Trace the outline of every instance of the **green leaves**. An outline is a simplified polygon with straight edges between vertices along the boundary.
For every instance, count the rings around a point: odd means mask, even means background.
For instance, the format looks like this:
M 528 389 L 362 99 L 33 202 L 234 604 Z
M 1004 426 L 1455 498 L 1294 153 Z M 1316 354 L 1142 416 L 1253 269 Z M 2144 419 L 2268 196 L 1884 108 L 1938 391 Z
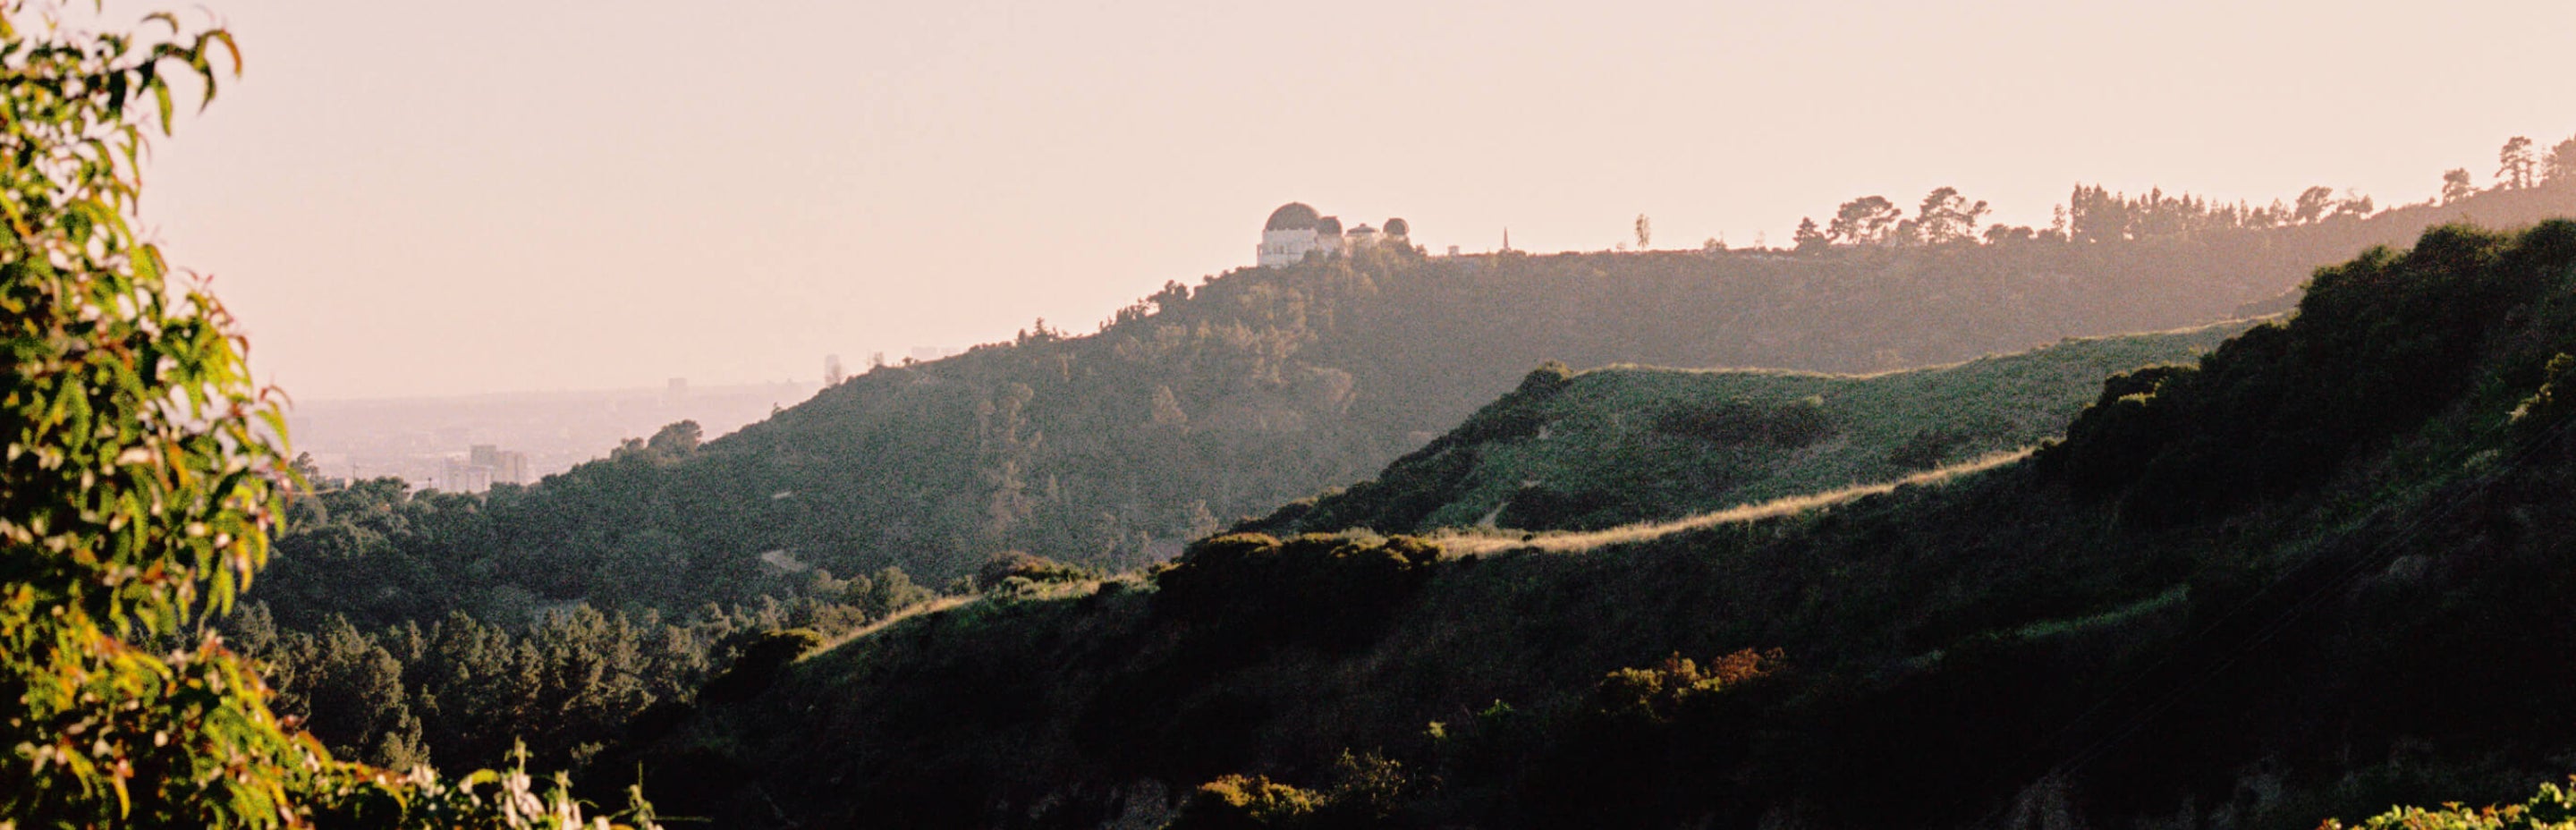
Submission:
M 222 305 L 199 285 L 171 286 L 160 251 L 136 239 L 127 217 L 138 196 L 146 126 L 168 134 L 174 105 L 164 63 L 176 63 L 201 78 L 207 103 L 221 76 L 208 54 L 220 48 L 236 75 L 242 63 L 231 34 L 217 28 L 193 32 L 167 12 L 145 16 L 155 35 L 81 33 L 60 27 L 54 2 L 0 0 L 0 324 L 0 531 L 0 755 L 0 827 L 272 827 L 330 821 L 355 827 L 589 827 L 561 784 L 537 789 L 524 776 L 479 775 L 449 786 L 424 770 L 406 777 L 335 759 L 311 738 L 288 730 L 268 708 L 270 692 L 249 664 L 191 626 L 229 608 L 265 560 L 285 488 L 299 485 L 287 462 L 280 397 L 252 386 L 242 339 Z M 135 114 L 130 105 L 149 94 L 151 113 Z
M 2551 830 L 2576 826 L 2576 788 L 2545 783 L 2534 797 L 2523 803 L 2469 808 L 2457 802 L 2445 803 L 2437 810 L 2401 805 L 2356 825 L 2347 825 L 2331 818 L 2319 825 L 2319 830 Z

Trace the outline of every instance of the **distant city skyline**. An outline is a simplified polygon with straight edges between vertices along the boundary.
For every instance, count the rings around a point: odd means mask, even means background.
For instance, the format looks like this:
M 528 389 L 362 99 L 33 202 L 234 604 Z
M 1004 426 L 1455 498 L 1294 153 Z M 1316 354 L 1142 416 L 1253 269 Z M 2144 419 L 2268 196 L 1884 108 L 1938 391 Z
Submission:
M 614 390 L 485 393 L 470 395 L 303 401 L 288 417 L 294 451 L 310 455 L 324 475 L 335 478 L 401 477 L 418 487 L 478 491 L 495 482 L 528 483 L 611 453 L 623 439 L 646 439 L 663 426 L 683 419 L 699 422 L 705 439 L 715 439 L 811 397 L 814 384 L 648 386 Z
M 2576 132 L 2576 80 L 2536 71 L 2576 27 L 2576 5 L 2552 2 L 2167 4 L 1614 2 L 1605 4 L 1313 2 L 1282 16 L 1269 4 L 1184 2 L 851 4 L 806 0 L 723 9 L 659 0 L 397 6 L 293 0 L 211 0 L 245 49 L 247 74 L 155 149 L 141 214 L 178 265 L 209 273 L 252 337 L 254 370 L 303 401 L 657 386 L 672 376 L 710 385 L 821 379 L 826 358 L 1007 340 L 1037 319 L 1078 334 L 1161 286 L 1248 265 L 1270 210 L 1296 200 L 1352 217 L 1406 216 L 1415 242 L 1433 251 L 1531 250 L 1609 250 L 1650 215 L 1658 248 L 1693 248 L 1709 237 L 1784 245 L 1798 220 L 1872 193 L 1909 206 L 1940 185 L 1994 204 L 1996 221 L 2042 225 L 2076 182 L 2266 202 L 2314 185 L 2356 189 L 2387 205 L 2429 198 L 2455 166 L 2491 182 L 2497 145 L 2518 134 L 2549 144 Z M 158 6 L 110 0 L 107 17 L 126 20 Z

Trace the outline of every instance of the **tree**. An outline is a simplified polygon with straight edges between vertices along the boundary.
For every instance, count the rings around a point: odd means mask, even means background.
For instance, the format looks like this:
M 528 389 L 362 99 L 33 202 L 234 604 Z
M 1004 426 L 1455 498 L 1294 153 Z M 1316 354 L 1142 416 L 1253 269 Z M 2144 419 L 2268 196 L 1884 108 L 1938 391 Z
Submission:
M 2038 238 L 2038 232 L 2030 226 L 2011 226 L 1996 224 L 1989 227 L 1983 235 L 1984 242 L 1991 245 L 2027 243 L 2034 241 Z
M 1939 245 L 1976 240 L 1976 225 L 1992 210 L 1984 200 L 1970 203 L 1954 188 L 1945 186 L 1934 190 L 1923 199 L 1918 211 L 1917 228 L 1922 240 L 1928 244 Z
M 1803 253 L 1821 250 L 1832 243 L 1832 239 L 1818 227 L 1811 217 L 1803 217 L 1793 234 L 1793 243 L 1796 250 Z
M 1884 244 L 1903 215 L 1901 211 L 1884 197 L 1873 195 L 1843 203 L 1828 227 L 1828 235 L 1834 242 L 1850 244 Z
M 675 422 L 662 427 L 648 440 L 647 449 L 671 457 L 680 457 L 694 453 L 701 442 L 703 431 L 701 426 L 692 419 Z
M 2442 178 L 2443 182 L 2440 197 L 2442 204 L 2449 204 L 2466 198 L 2474 192 L 2471 175 L 2465 168 L 2455 168 L 2444 173 Z
M 1160 426 L 1176 427 L 1186 425 L 1188 416 L 1179 403 L 1177 397 L 1167 385 L 1157 385 L 1152 397 L 1150 423 Z
M 2127 239 L 2129 230 L 2125 199 L 2113 196 L 2105 187 L 2076 184 L 2064 209 L 2065 229 L 2069 239 L 2077 242 L 2094 243 Z
M 301 716 L 306 727 L 338 756 L 355 757 L 393 768 L 409 768 L 428 761 L 422 745 L 421 725 L 409 709 L 400 676 L 402 665 L 380 645 L 360 633 L 344 618 L 333 616 L 315 635 L 297 634 L 288 637 L 295 652 L 287 660 L 310 674 L 302 683 L 279 682 L 281 689 L 300 686 L 307 691 L 300 693 L 282 691 L 274 701 L 276 711 Z
M 293 487 L 277 395 L 252 387 L 242 335 L 201 281 L 174 281 L 160 251 L 130 228 L 149 131 L 168 133 L 174 101 L 169 74 L 192 75 L 210 102 L 224 73 L 241 67 L 230 33 L 217 27 L 190 31 L 168 13 L 143 18 L 151 33 L 93 34 L 56 25 L 64 7 L 44 0 L 0 0 L 0 342 L 0 445 L 0 636 L 0 777 L 0 827 L 277 827 L 320 819 L 359 826 L 571 826 L 585 823 L 559 787 L 550 798 L 528 791 L 525 776 L 452 783 L 393 774 L 341 760 L 278 720 L 261 676 L 203 623 L 226 610 L 266 559 L 285 490 Z
M 2513 189 L 2533 187 L 2538 162 L 2534 152 L 2532 139 L 2522 136 L 2515 136 L 2508 140 L 2499 151 L 2500 168 L 2497 173 L 2501 185 Z
M 1637 250 L 1648 250 L 1652 236 L 1652 228 L 1650 218 L 1641 212 L 1634 221 L 1634 229 Z
M 2293 216 L 2296 224 L 2311 224 L 2323 219 L 2334 204 L 2334 194 L 2331 188 L 2320 186 L 2313 186 L 2303 191 L 2296 199 Z
M 933 598 L 932 591 L 915 586 L 906 572 L 897 567 L 888 567 L 879 571 L 870 582 L 868 591 L 859 603 L 871 617 L 882 618 Z
M 2544 183 L 2555 184 L 2572 181 L 2576 181 L 2576 137 L 2571 137 L 2553 146 L 2547 155 L 2544 168 Z

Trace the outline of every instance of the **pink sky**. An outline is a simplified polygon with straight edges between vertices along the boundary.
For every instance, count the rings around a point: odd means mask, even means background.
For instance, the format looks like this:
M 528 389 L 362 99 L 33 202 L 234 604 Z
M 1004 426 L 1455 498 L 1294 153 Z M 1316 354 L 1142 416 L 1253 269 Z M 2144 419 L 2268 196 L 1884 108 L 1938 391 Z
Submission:
M 868 352 L 1002 340 L 1037 317 L 1080 332 L 1158 286 L 1247 264 L 1269 209 L 1299 199 L 1353 223 L 1403 215 L 1431 248 L 1491 249 L 1507 225 L 1523 250 L 1608 249 L 1648 213 L 1660 248 L 1770 239 L 1856 195 L 1883 194 L 1906 206 L 1943 184 L 1994 203 L 2001 221 L 2041 224 L 2075 181 L 2269 201 L 2313 184 L 2359 188 L 2385 204 L 2427 198 L 2451 166 L 2491 178 L 2497 144 L 2519 133 L 2551 143 L 2576 131 L 2576 74 L 2565 69 L 2576 5 L 2557 0 L 2446 3 L 1398 2 L 773 2 L 207 0 L 240 36 L 249 72 L 156 152 L 144 212 L 178 263 L 208 272 L 249 329 L 260 373 L 307 399 L 817 378 L 827 352 L 857 366 Z M 110 16 L 136 16 L 149 7 L 110 0 Z

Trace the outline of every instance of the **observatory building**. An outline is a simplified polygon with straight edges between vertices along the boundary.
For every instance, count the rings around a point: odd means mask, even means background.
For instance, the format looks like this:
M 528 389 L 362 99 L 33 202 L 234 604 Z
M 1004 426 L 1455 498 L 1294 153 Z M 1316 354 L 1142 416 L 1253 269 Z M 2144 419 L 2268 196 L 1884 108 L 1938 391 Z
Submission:
M 1345 231 L 1338 217 L 1320 215 L 1311 206 L 1293 201 L 1276 209 L 1268 218 L 1257 253 L 1257 264 L 1264 267 L 1277 267 L 1301 262 L 1310 256 L 1332 256 L 1352 248 L 1384 242 L 1404 243 L 1409 233 L 1409 224 L 1401 218 L 1388 219 L 1380 229 L 1363 224 Z

